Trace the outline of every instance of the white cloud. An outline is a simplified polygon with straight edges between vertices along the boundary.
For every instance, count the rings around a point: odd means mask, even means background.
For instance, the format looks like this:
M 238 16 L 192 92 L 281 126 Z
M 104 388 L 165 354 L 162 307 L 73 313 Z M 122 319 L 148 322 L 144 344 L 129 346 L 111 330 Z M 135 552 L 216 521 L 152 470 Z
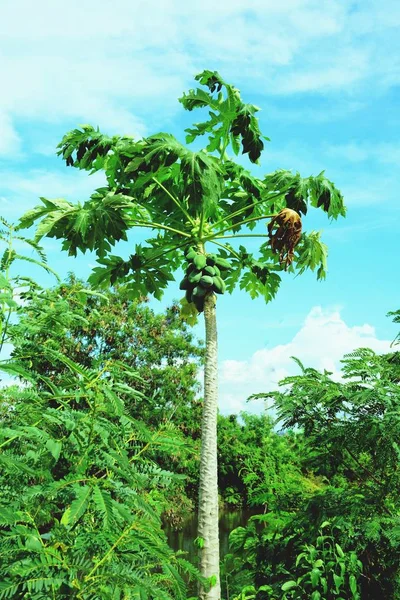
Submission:
M 350 207 L 365 207 L 375 205 L 386 206 L 390 205 L 392 211 L 398 206 L 398 196 L 397 192 L 398 186 L 398 177 L 396 173 L 392 173 L 377 172 L 373 169 L 361 171 L 354 170 L 345 179 L 340 185 L 340 189 L 344 195 L 345 203 Z M 381 222 L 382 218 L 382 212 L 380 211 L 378 216 L 373 215 L 376 222 Z M 394 217 L 392 212 L 390 218 Z
M 64 197 L 70 201 L 85 201 L 95 189 L 105 184 L 104 174 L 98 173 L 90 176 L 85 172 L 81 172 L 73 169 L 57 172 L 53 172 L 42 169 L 33 169 L 23 173 L 10 171 L 2 173 L 1 182 L 2 195 L 0 199 L 0 213 L 8 219 L 16 219 L 21 216 L 24 211 L 31 208 L 35 205 L 40 204 L 39 197 L 55 198 Z
M 297 104 L 293 103 L 292 107 L 286 106 L 282 107 L 278 99 L 275 104 L 268 102 L 263 103 L 263 112 L 270 119 L 297 123 L 301 122 L 306 123 L 327 123 L 331 121 L 339 121 L 345 119 L 350 115 L 364 108 L 365 103 L 360 100 L 356 100 L 348 98 L 335 96 L 334 98 L 326 97 L 325 102 L 319 101 L 317 105 L 310 106 L 305 103 Z
M 51 172 L 46 170 L 38 169 L 36 170 L 31 170 L 23 177 L 16 173 L 11 173 L 2 175 L 2 187 L 18 194 L 30 194 L 36 196 L 41 195 L 45 189 L 48 197 L 51 197 L 68 195 L 70 197 L 75 197 L 93 190 L 105 182 L 104 175 L 100 173 L 90 176 L 85 172 L 81 172 L 74 170 L 67 170 L 60 172 Z
M 388 165 L 387 173 L 392 174 L 391 165 L 400 166 L 400 143 L 384 142 L 371 143 L 364 141 L 351 141 L 344 144 L 331 144 L 323 142 L 317 153 L 315 147 L 308 142 L 297 139 L 283 145 L 278 143 L 266 146 L 266 155 L 270 161 L 276 162 L 287 168 L 293 168 L 292 165 L 296 165 L 296 169 L 307 172 L 312 170 L 325 168 L 330 163 L 334 166 L 338 165 L 342 169 L 352 163 L 351 168 L 354 173 L 354 164 L 363 167 L 362 163 L 368 161 L 382 173 L 382 165 Z M 383 177 L 379 177 L 379 184 L 382 188 Z
M 328 178 L 334 181 L 344 195 L 346 205 L 351 208 L 369 206 L 374 204 L 389 205 L 393 208 L 398 205 L 398 172 L 393 169 L 392 165 L 400 166 L 400 145 L 395 143 L 382 142 L 375 145 L 361 142 L 350 142 L 346 144 L 331 145 L 323 142 L 318 150 L 309 142 L 301 140 L 296 140 L 283 144 L 272 144 L 267 146 L 265 154 L 265 160 L 269 165 L 269 171 L 279 168 L 299 171 L 303 176 L 319 173 L 324 170 Z M 364 163 L 369 160 L 367 169 Z
M 14 128 L 12 121 L 10 116 L 0 110 L 0 157 L 7 157 L 9 154 L 14 155 L 19 153 L 20 147 L 20 140 L 19 136 Z
M 278 388 L 278 382 L 286 376 L 298 373 L 298 367 L 290 357 L 294 356 L 298 358 L 306 365 L 321 370 L 325 369 L 333 372 L 333 377 L 340 378 L 340 361 L 344 355 L 359 347 L 368 347 L 379 353 L 389 352 L 391 340 L 378 340 L 374 327 L 368 324 L 352 326 L 347 325 L 341 316 L 339 309 L 323 309 L 318 305 L 312 309 L 299 330 L 290 342 L 257 351 L 246 361 L 226 360 L 222 362 L 220 370 L 220 408 L 223 413 L 237 412 L 243 410 L 258 412 L 263 409 L 263 402 L 259 401 L 246 404 L 246 400 L 251 394 L 270 391 Z
M 369 49 L 360 50 L 347 47 L 341 52 L 336 52 L 332 54 L 330 60 L 326 60 L 319 64 L 318 63 L 304 69 L 294 70 L 290 73 L 279 76 L 277 80 L 277 89 L 280 93 L 307 92 L 316 92 L 321 91 L 330 92 L 339 89 L 344 89 L 368 78 L 370 71 Z
M 369 160 L 378 163 L 400 166 L 400 144 L 396 143 L 380 142 L 375 144 L 353 141 L 346 144 L 328 145 L 325 149 L 326 154 L 334 158 L 355 163 L 361 163 Z
M 396 84 L 400 81 L 399 38 L 395 28 L 399 13 L 397 1 L 388 0 L 384 7 L 375 0 L 367 0 L 360 6 L 333 0 L 322 3 L 316 0 L 227 0 L 192 3 L 182 0 L 150 0 L 146 2 L 90 0 L 61 3 L 48 0 L 16 0 L 0 3 L 0 67 L 2 86 L 0 109 L 7 134 L 2 141 L 3 151 L 16 151 L 17 135 L 11 121 L 23 119 L 52 123 L 67 120 L 73 123 L 92 121 L 104 128 L 127 133 L 143 133 L 151 115 L 152 129 L 180 109 L 175 98 L 191 83 L 194 72 L 206 67 L 219 68 L 226 76 L 248 85 L 250 90 L 264 94 L 338 91 L 350 97 L 362 85 L 374 84 L 374 89 Z

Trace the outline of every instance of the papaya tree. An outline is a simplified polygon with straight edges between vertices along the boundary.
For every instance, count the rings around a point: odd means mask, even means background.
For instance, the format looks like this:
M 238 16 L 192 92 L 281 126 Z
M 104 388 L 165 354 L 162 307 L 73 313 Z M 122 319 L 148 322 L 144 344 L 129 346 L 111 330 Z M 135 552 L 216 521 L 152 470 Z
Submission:
M 216 294 L 231 293 L 238 286 L 253 298 L 260 296 L 267 302 L 275 298 L 283 271 L 302 273 L 307 269 L 316 270 L 318 279 L 325 278 L 327 249 L 317 232 L 302 233 L 302 219 L 310 206 L 322 209 L 330 219 L 346 215 L 342 195 L 322 173 L 304 178 L 298 173 L 281 170 L 259 178 L 233 158 L 246 154 L 251 164 L 258 164 L 266 140 L 259 128 L 256 105 L 244 103 L 238 89 L 225 81 L 218 73 L 207 70 L 195 77 L 200 86 L 185 93 L 179 100 L 185 110 L 206 109 L 206 119 L 186 129 L 186 145 L 169 133 L 159 133 L 140 139 L 124 136 L 108 136 L 88 124 L 67 133 L 58 146 L 58 153 L 68 166 L 91 172 L 104 171 L 106 183 L 82 203 L 72 203 L 66 200 L 41 198 L 42 204 L 27 212 L 21 220 L 21 227 L 28 227 L 38 220 L 37 239 L 48 236 L 63 240 L 62 247 L 73 257 L 79 252 L 96 251 L 98 263 L 89 279 L 93 286 L 106 288 L 122 282 L 127 286 L 132 297 L 151 295 L 159 299 L 180 268 L 186 273 L 179 287 L 185 291 L 181 314 L 189 320 L 204 312 L 206 345 L 199 502 L 198 544 L 201 574 L 213 582 L 211 590 L 199 589 L 200 599 L 220 599 L 219 568 L 217 462 L 217 347 Z M 132 252 L 127 258 L 116 255 L 112 249 L 120 241 L 129 242 Z M 260 240 L 259 250 L 256 255 L 241 244 L 241 239 Z M 137 228 L 150 231 L 148 239 L 135 243 L 132 234 Z M 267 231 L 259 226 L 262 221 L 268 225 Z

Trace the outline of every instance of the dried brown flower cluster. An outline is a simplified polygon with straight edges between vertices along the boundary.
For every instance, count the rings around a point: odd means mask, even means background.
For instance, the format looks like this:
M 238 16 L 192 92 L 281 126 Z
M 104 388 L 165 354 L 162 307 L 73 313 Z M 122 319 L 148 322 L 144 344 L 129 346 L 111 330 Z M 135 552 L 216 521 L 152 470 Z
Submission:
M 273 217 L 268 225 L 268 232 L 272 251 L 279 252 L 280 263 L 285 265 L 285 271 L 292 262 L 294 257 L 294 250 L 301 237 L 302 228 L 302 224 L 300 216 L 297 212 L 289 208 L 285 208 L 278 213 L 275 217 Z

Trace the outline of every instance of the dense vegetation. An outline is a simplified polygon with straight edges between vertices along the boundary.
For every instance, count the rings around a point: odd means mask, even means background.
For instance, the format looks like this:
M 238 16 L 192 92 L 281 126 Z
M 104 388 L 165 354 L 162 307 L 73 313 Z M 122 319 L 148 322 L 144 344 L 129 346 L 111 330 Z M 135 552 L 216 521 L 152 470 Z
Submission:
M 4 388 L 1 403 L 1 519 L 0 598 L 136 598 L 187 598 L 186 587 L 191 577 L 198 579 L 195 566 L 167 546 L 163 526 L 180 528 L 196 506 L 198 482 L 200 411 L 196 373 L 202 362 L 203 350 L 173 307 L 158 316 L 143 302 L 128 299 L 122 287 L 100 296 L 71 276 L 68 282 L 47 291 L 29 283 L 22 295 L 23 303 L 13 307 L 19 319 L 8 325 L 5 339 L 14 344 L 13 356 L 1 366 L 26 382 Z M 283 382 L 281 391 L 264 395 L 275 400 L 281 432 L 268 415 L 219 415 L 219 497 L 226 507 L 253 507 L 256 513 L 245 526 L 231 532 L 229 553 L 222 557 L 223 598 L 291 599 L 399 597 L 400 521 L 398 460 L 400 357 L 396 350 L 381 357 L 364 348 L 344 359 L 342 383 L 331 380 L 330 375 L 298 365 L 302 373 Z
M 343 358 L 343 382 L 333 381 L 328 372 L 321 373 L 298 363 L 302 374 L 282 381 L 282 391 L 265 394 L 264 397 L 273 398 L 278 411 L 278 419 L 287 435 L 294 426 L 301 440 L 300 467 L 303 472 L 312 473 L 319 483 L 309 496 L 303 495 L 295 509 L 281 504 L 263 515 L 252 518 L 248 527 L 235 530 L 231 535 L 232 556 L 227 557 L 230 579 L 258 589 L 257 599 L 284 598 L 360 598 L 365 599 L 398 598 L 400 593 L 400 485 L 399 474 L 400 356 L 397 351 L 381 356 L 368 349 L 362 348 Z
M 77 360 L 64 344 L 80 345 L 73 337 L 83 333 L 90 339 L 90 322 L 84 315 L 88 311 L 93 319 L 101 316 L 93 304 L 101 300 L 104 306 L 110 306 L 109 298 L 99 296 L 74 280 L 53 290 L 44 290 L 27 277 L 16 281 L 10 275 L 10 267 L 19 257 L 7 249 L 3 258 L 3 286 L 2 341 L 13 345 L 12 357 L 0 366 L 5 373 L 18 376 L 23 384 L 5 387 L 2 392 L 0 412 L 2 422 L 0 447 L 1 475 L 0 510 L 1 536 L 0 571 L 0 598 L 115 598 L 120 597 L 187 598 L 182 574 L 199 579 L 196 569 L 183 557 L 176 554 L 168 547 L 161 523 L 161 515 L 168 512 L 174 494 L 182 495 L 181 474 L 163 468 L 162 462 L 181 464 L 193 454 L 192 444 L 166 414 L 169 397 L 157 393 L 157 371 L 160 367 L 151 350 L 151 342 L 141 345 L 145 352 L 134 352 L 124 363 L 116 351 L 113 355 L 85 349 Z M 184 382 L 189 365 L 182 358 L 182 347 L 188 356 L 201 356 L 202 348 L 192 344 L 192 336 L 173 318 L 174 309 L 159 318 L 145 308 L 130 304 L 129 310 L 139 312 L 134 320 L 136 329 L 152 335 L 167 324 L 175 343 L 163 356 L 165 374 L 173 373 L 173 364 L 180 362 L 179 375 Z M 140 415 L 147 387 L 151 390 L 148 398 L 166 411 L 148 426 Z M 141 376 L 140 369 L 146 361 L 155 370 L 151 384 Z M 125 305 L 121 300 L 117 312 L 123 319 Z M 18 286 L 20 302 L 15 302 L 15 282 Z
M 367 600 L 400 598 L 400 501 L 399 458 L 400 358 L 396 349 L 381 357 L 365 347 L 343 358 L 343 380 L 337 381 L 296 361 L 301 374 L 282 381 L 279 391 L 260 390 L 258 396 L 273 400 L 276 420 L 265 414 L 217 415 L 217 360 L 216 295 L 238 287 L 269 302 L 276 294 L 284 272 L 301 274 L 307 269 L 316 270 L 319 280 L 325 277 L 326 248 L 316 232 L 302 233 L 302 219 L 311 205 L 333 218 L 346 215 L 341 194 L 323 174 L 304 178 L 282 170 L 259 179 L 228 157 L 228 149 L 257 163 L 264 145 L 253 105 L 243 103 L 238 90 L 208 70 L 196 77 L 202 86 L 180 98 L 185 109 L 210 108 L 210 119 L 187 130 L 187 144 L 208 136 L 206 149 L 194 152 L 167 133 L 140 140 L 118 136 L 108 137 L 88 125 L 67 134 L 58 148 L 68 167 L 104 172 L 108 183 L 83 204 L 42 198 L 42 205 L 24 215 L 17 229 L 4 221 L 0 239 L 5 247 L 0 263 L 0 349 L 11 354 L 0 363 L 4 378 L 0 406 L 0 598 L 107 600 L 186 600 L 190 597 L 202 600 Z M 95 249 L 99 263 L 86 284 L 72 276 L 46 290 L 33 278 L 21 275 L 22 265 L 28 263 L 54 274 L 38 242 L 45 235 L 62 239 L 70 255 Z M 219 560 L 218 507 L 228 510 L 252 509 L 253 515 L 246 524 L 230 531 L 228 551 Z M 168 545 L 166 531 L 182 529 L 193 514 L 198 514 L 197 560 Z M 148 294 L 159 298 L 181 266 L 185 299 L 158 315 L 148 307 Z M 127 260 L 111 253 L 114 245 L 137 226 L 153 231 Z M 204 311 L 206 344 L 196 340 L 189 325 Z M 230 239 L 262 237 L 258 256 Z M 20 235 L 19 230 L 39 221 L 34 241 Z M 249 233 L 257 222 L 268 218 L 267 233 Z M 203 399 L 198 377 L 201 371 L 205 374 Z M 36 257 L 19 250 L 25 245 Z M 398 324 L 400 312 L 391 313 Z

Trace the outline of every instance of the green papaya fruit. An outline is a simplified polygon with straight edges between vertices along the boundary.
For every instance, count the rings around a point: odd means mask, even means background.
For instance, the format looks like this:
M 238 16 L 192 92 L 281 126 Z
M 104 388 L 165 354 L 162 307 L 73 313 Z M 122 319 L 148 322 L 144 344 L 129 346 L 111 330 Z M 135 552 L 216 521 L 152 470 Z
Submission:
M 199 271 L 195 269 L 188 275 L 188 279 L 190 283 L 194 284 L 199 282 L 202 276 L 202 271 Z
M 188 258 L 188 255 L 193 253 L 195 254 L 197 253 L 195 248 L 193 246 L 189 246 L 185 251 L 185 257 Z
M 223 258 L 217 257 L 216 261 L 216 265 L 222 270 L 227 270 L 231 269 L 231 266 L 229 262 Z
M 205 275 L 203 275 L 200 280 L 200 284 L 202 287 L 207 289 L 208 288 L 212 287 L 213 283 L 213 277 Z
M 226 289 L 226 285 L 222 278 L 219 276 L 214 276 L 213 279 L 213 288 L 215 292 L 219 294 L 223 294 L 224 293 Z
M 195 287 L 194 288 L 192 294 L 192 298 L 201 298 L 205 296 L 208 290 L 200 285 L 199 285 Z
M 179 289 L 182 290 L 188 290 L 190 286 L 190 283 L 187 277 L 185 276 L 180 283 Z
M 206 258 L 207 264 L 211 266 L 214 266 L 218 255 L 210 253 L 212 254 L 208 254 Z
M 202 269 L 206 266 L 207 262 L 206 256 L 203 254 L 198 254 L 194 257 L 193 262 L 197 269 L 201 270 Z
M 221 274 L 221 272 L 217 265 L 213 265 L 215 266 L 211 268 L 215 269 L 214 270 L 214 275 L 216 276 L 220 276 Z
M 212 277 L 218 273 L 215 272 L 215 268 L 211 266 L 207 266 L 203 269 L 203 273 Z
M 186 290 L 185 297 L 187 301 L 187 302 L 191 303 L 192 301 L 192 288 Z
M 191 250 L 190 252 L 186 254 L 186 259 L 189 261 L 193 261 L 193 260 L 197 254 L 198 253 L 194 250 Z

